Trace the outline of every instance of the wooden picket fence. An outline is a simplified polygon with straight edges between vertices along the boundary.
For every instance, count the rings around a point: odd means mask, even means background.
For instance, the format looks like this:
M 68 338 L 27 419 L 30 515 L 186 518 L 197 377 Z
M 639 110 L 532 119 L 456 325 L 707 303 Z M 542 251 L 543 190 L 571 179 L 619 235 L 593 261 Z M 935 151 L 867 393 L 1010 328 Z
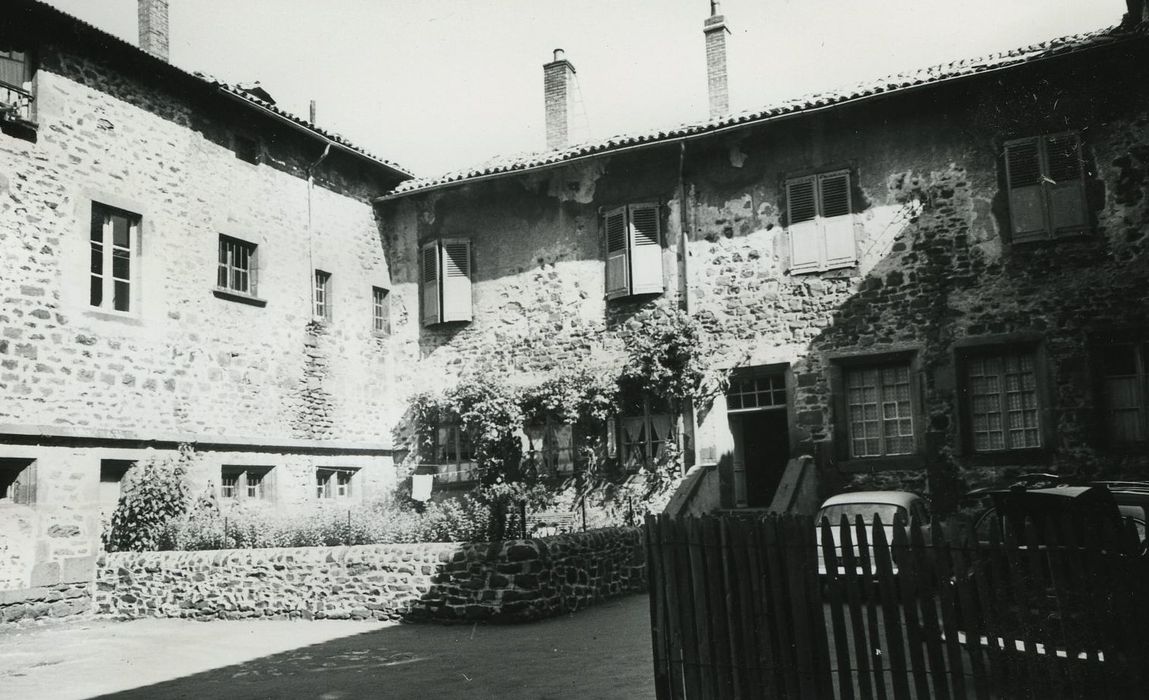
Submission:
M 898 523 L 889 543 L 880 522 L 839 523 L 840 554 L 835 548 L 829 523 L 821 524 L 821 548 L 813 518 L 793 516 L 753 519 L 717 517 L 673 519 L 668 516 L 647 516 L 646 523 L 655 678 L 658 698 L 1076 698 L 1145 697 L 1149 690 L 1149 569 L 1135 531 L 1112 524 L 1026 522 L 1003 534 L 996 529 L 981 543 L 953 524 Z M 819 548 L 826 566 L 819 574 Z

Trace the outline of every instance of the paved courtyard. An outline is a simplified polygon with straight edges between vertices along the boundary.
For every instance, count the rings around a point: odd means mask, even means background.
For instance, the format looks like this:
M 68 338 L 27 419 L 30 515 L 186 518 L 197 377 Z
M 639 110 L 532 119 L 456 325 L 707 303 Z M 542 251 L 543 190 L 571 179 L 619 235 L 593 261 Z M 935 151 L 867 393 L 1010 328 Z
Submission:
M 409 698 L 653 698 L 648 596 L 634 595 L 556 619 L 516 626 L 469 625 L 463 626 L 411 625 L 353 622 L 235 621 L 205 622 L 153 619 L 120 623 L 98 620 L 0 632 L 0 697 L 26 700 L 107 697 L 126 698 L 307 698 L 334 700 L 368 697 Z

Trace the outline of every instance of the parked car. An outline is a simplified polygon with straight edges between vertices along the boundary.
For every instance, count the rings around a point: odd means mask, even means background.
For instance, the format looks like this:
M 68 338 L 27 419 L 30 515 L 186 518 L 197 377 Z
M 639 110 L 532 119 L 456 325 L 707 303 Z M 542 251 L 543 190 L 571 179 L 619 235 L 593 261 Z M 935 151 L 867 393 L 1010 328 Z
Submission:
M 842 560 L 843 549 L 841 542 L 840 522 L 843 515 L 852 526 L 857 516 L 861 515 L 867 524 L 872 524 L 875 514 L 879 517 L 886 542 L 892 544 L 896 527 L 904 528 L 908 537 L 911 522 L 915 520 L 924 528 L 929 523 L 929 512 L 926 500 L 917 494 L 901 491 L 861 491 L 839 494 L 831 497 L 823 503 L 816 516 L 819 570 L 819 575 L 826 575 L 826 569 L 822 547 L 822 530 L 820 526 L 824 518 L 830 522 L 839 574 L 846 572 Z M 861 552 L 855 535 L 853 551 L 859 573 L 863 573 L 860 557 Z M 869 543 L 869 558 L 873 563 L 873 551 L 874 531 L 872 526 L 866 530 Z M 897 563 L 893 562 L 893 571 L 897 574 Z

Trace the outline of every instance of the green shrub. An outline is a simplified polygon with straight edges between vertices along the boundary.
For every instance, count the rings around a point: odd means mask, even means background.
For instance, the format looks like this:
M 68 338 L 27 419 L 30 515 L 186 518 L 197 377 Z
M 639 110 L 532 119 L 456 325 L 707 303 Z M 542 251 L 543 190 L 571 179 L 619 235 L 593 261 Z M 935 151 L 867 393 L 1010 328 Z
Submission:
M 104 546 L 109 551 L 152 551 L 172 548 L 173 544 L 169 536 L 169 522 L 187 512 L 190 498 L 187 480 L 188 467 L 197 459 L 193 450 L 189 445 L 181 445 L 176 455 L 155 456 L 139 461 L 127 471 L 121 484 L 121 492 L 109 526 L 104 535 Z

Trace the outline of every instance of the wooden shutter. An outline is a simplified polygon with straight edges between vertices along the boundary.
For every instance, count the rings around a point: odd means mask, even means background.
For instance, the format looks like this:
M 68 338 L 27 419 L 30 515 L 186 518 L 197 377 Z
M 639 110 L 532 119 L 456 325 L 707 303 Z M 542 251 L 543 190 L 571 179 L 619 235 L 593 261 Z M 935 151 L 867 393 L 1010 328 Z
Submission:
M 261 496 L 264 501 L 275 504 L 278 500 L 277 467 L 272 467 L 264 473 L 261 483 Z
M 1076 134 L 1070 133 L 1045 138 L 1047 186 L 1050 224 L 1054 234 L 1076 233 L 1087 226 L 1085 194 L 1079 139 Z
M 663 274 L 659 208 L 657 204 L 643 203 L 628 206 L 629 219 L 631 292 L 633 294 L 662 293 L 665 289 Z
M 607 298 L 612 299 L 626 296 L 630 293 L 629 276 L 629 262 L 627 234 L 627 214 L 625 206 L 608 211 L 605 215 L 604 227 L 606 235 L 607 253 L 606 276 Z
M 37 460 L 30 460 L 17 477 L 16 484 L 17 491 L 13 500 L 18 504 L 27 505 L 34 505 L 37 501 L 37 488 L 38 484 L 37 471 Z
M 848 171 L 823 174 L 818 176 L 818 197 L 821 231 L 824 244 L 825 255 L 822 261 L 822 268 L 838 267 L 855 264 L 857 257 L 853 222 L 849 175 Z
M 471 245 L 469 240 L 457 239 L 442 242 L 442 312 L 442 322 L 472 321 Z
M 429 326 L 441 322 L 439 283 L 439 243 L 435 241 L 424 245 L 421 250 L 421 257 L 422 315 L 423 326 Z
M 1047 237 L 1047 230 L 1042 183 L 1040 141 L 1035 138 L 1006 143 L 1006 171 L 1009 194 L 1009 202 L 1012 230 L 1012 241 L 1017 242 L 1025 242 Z
M 787 181 L 788 232 L 790 245 L 790 272 L 813 271 L 819 269 L 821 258 L 821 242 L 816 219 L 817 215 L 816 200 L 816 179 L 812 176 Z

